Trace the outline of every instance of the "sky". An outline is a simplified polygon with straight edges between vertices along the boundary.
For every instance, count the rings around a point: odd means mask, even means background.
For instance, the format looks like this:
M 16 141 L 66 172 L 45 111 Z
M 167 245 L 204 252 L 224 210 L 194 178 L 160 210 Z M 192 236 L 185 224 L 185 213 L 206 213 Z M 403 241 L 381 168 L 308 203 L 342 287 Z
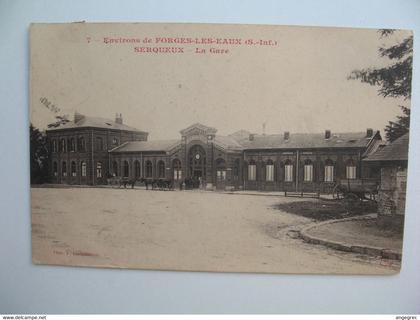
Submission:
M 399 104 L 408 105 L 409 101 L 378 96 L 377 87 L 346 79 L 353 69 L 385 65 L 389 63 L 378 55 L 380 45 L 394 43 L 409 34 L 401 31 L 389 39 L 381 39 L 377 30 L 369 29 L 237 25 L 180 24 L 57 24 L 34 26 L 31 31 L 31 122 L 41 129 L 54 120 L 55 114 L 40 101 L 43 97 L 61 109 L 58 114 L 68 114 L 72 119 L 74 112 L 113 119 L 116 113 L 121 113 L 126 124 L 150 133 L 149 139 L 179 139 L 179 131 L 197 122 L 217 128 L 218 134 L 225 135 L 242 129 L 261 134 L 265 122 L 266 133 L 299 132 L 322 132 L 327 129 L 333 132 L 346 132 L 365 131 L 367 127 L 383 131 L 386 124 L 400 113 Z M 105 44 L 104 38 L 145 39 L 161 37 L 200 37 L 271 40 L 277 44 L 271 46 L 223 45 L 184 45 L 185 54 L 168 54 L 136 53 L 133 47 L 180 47 L 176 44 L 139 43 Z M 225 54 L 209 54 L 211 47 L 230 50 Z M 195 54 L 195 47 L 205 48 L 206 54 Z

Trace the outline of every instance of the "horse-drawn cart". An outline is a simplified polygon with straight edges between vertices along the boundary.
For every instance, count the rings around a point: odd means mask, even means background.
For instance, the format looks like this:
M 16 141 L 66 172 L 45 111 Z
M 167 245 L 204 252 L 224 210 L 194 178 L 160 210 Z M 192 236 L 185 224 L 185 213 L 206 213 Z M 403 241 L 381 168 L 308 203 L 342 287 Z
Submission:
M 353 206 L 357 202 L 365 200 L 369 200 L 376 201 L 376 197 L 378 193 L 379 185 L 379 181 L 375 179 L 339 179 L 333 190 L 333 195 L 334 199 L 344 199 L 344 200 L 348 206 Z
M 339 179 L 333 190 L 333 194 L 334 198 L 339 199 L 346 198 L 351 197 L 349 198 L 364 199 L 375 200 L 375 196 L 378 194 L 379 181 L 375 179 Z

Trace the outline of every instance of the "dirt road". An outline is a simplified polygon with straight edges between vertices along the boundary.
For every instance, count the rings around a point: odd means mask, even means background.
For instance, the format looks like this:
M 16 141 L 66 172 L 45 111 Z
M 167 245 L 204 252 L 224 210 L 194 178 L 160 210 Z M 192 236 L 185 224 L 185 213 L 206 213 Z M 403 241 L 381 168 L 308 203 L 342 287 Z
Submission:
M 156 191 L 97 188 L 32 188 L 32 229 L 33 261 L 37 263 L 128 268 L 206 271 L 287 273 L 345 273 L 388 274 L 397 272 L 399 266 L 375 259 L 308 244 L 299 239 L 294 239 L 287 235 L 288 231 L 311 222 L 310 219 L 281 211 L 276 206 L 279 202 L 300 200 L 281 197 L 225 194 L 200 191 Z

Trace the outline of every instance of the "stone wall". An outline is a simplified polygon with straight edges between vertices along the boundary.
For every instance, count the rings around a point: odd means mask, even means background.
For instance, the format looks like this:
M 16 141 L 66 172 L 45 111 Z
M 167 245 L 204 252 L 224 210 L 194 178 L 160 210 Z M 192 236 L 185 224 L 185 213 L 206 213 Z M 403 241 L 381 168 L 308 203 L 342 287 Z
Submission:
M 381 184 L 379 192 L 378 213 L 378 221 L 381 226 L 386 227 L 397 227 L 402 228 L 403 224 L 405 211 L 406 191 L 407 171 L 407 167 L 401 167 L 394 165 L 396 166 L 386 166 L 381 168 Z

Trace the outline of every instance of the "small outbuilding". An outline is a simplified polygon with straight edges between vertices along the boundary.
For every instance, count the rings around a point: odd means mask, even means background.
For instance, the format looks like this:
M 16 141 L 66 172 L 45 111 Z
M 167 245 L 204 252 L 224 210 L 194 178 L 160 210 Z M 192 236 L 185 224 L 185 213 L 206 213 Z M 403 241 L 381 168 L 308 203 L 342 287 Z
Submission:
M 383 227 L 403 228 L 405 211 L 407 174 L 409 137 L 409 132 L 402 136 L 391 143 L 380 148 L 363 160 L 369 166 L 376 166 L 380 167 L 380 182 L 378 208 L 378 223 Z

